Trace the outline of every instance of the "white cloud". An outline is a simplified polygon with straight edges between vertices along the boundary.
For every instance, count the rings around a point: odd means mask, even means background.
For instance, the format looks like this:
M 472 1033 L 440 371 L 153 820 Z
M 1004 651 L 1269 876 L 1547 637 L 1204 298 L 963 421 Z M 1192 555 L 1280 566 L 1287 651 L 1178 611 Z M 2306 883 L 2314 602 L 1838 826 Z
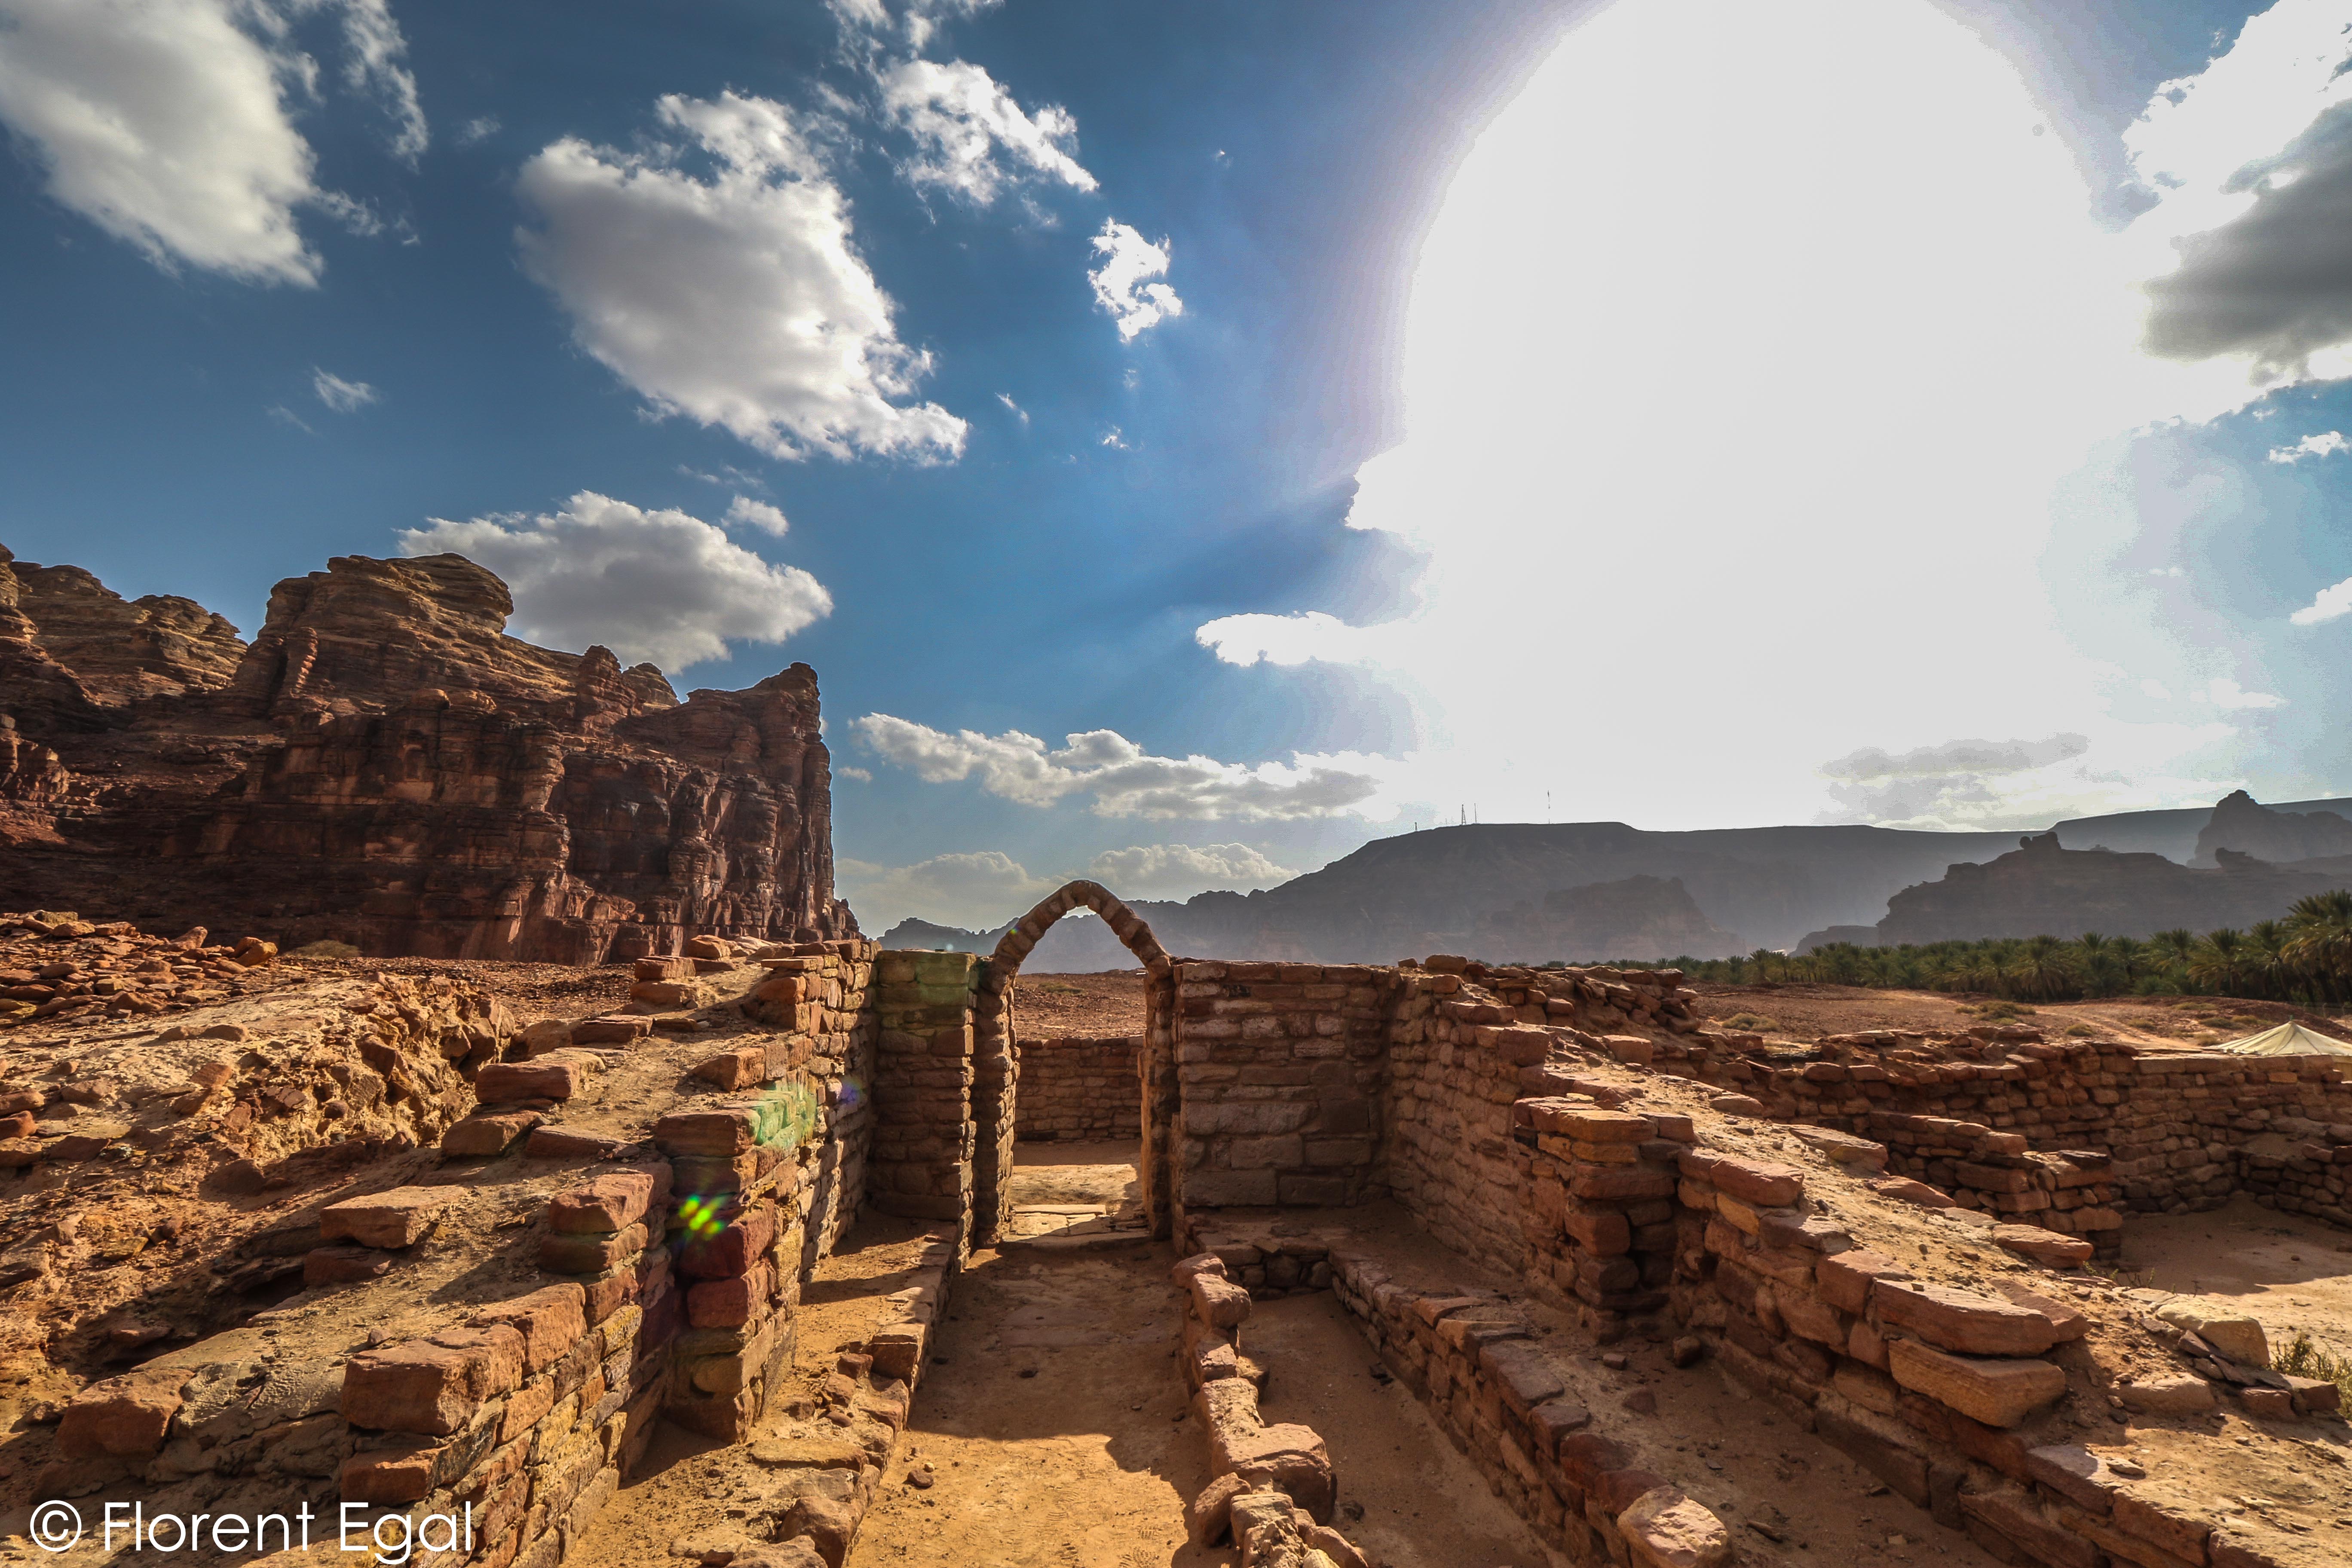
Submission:
M 831 612 L 831 597 L 812 575 L 797 568 L 772 564 L 731 542 L 720 528 L 676 510 L 647 510 L 591 491 L 581 491 L 551 515 L 500 514 L 462 521 L 431 519 L 427 528 L 400 531 L 399 544 L 404 555 L 458 552 L 505 579 L 516 601 L 514 632 L 526 639 L 575 651 L 594 644 L 608 646 L 626 664 L 646 659 L 670 671 L 706 660 L 728 658 L 730 640 L 779 643 Z
M 2211 702 L 2205 659 L 2252 650 L 2180 643 L 2160 660 L 2117 658 L 2130 619 L 2178 639 L 2187 612 L 2146 597 L 2195 598 L 2198 584 L 2154 581 L 2130 531 L 2092 552 L 2084 538 L 2172 494 L 2126 460 L 2137 430 L 2241 409 L 2263 391 L 2247 349 L 2184 359 L 2149 352 L 2151 296 L 2138 286 L 2181 261 L 2168 241 L 2206 219 L 2174 189 L 2120 237 L 2099 227 L 2074 158 L 2008 61 L 1930 0 L 1821 0 L 1784 8 L 1732 0 L 1620 0 L 1575 24 L 1458 166 L 1415 264 L 1402 363 L 1403 442 L 1361 465 L 1348 526 L 1386 532 L 1428 558 L 1406 615 L 1360 626 L 1317 608 L 1211 620 L 1198 637 L 1227 664 L 1293 667 L 1317 660 L 1377 671 L 1411 706 L 1382 797 L 1411 811 L 1483 800 L 1486 819 L 1554 820 L 1622 818 L 1656 828 L 1725 825 L 1720 775 L 1645 741 L 1690 721 L 1630 700 L 1580 723 L 1544 720 L 1528 703 L 1558 682 L 1591 693 L 1680 692 L 1716 757 L 1738 759 L 1743 821 L 1804 821 L 1838 804 L 1816 763 L 1870 746 L 1898 753 L 1956 735 L 2081 733 L 2092 749 L 2044 769 L 1977 775 L 1996 796 L 2162 805 L 2161 789 L 2242 773 L 2230 726 L 2140 724 L 2106 709 L 2152 674 Z M 1841 701 L 1801 708 L 1737 700 L 1753 681 L 1835 679 Z M 1688 389 L 1701 382 L 1741 416 L 1691 437 Z M 2095 573 L 2044 574 L 2055 554 L 2095 558 Z M 2270 150 L 2307 124 L 2317 101 L 2307 92 Z M 2237 135 L 2231 168 L 2263 150 L 2260 135 Z M 1727 158 L 1756 177 L 1726 181 Z
M 917 58 L 898 61 L 880 70 L 877 82 L 885 116 L 912 137 L 917 152 L 898 168 L 914 186 L 944 189 L 979 206 L 989 205 L 1007 185 L 1029 176 L 1056 181 L 1085 193 L 1097 189 L 1097 180 L 1074 157 L 1077 123 L 1063 107 L 1048 105 L 1029 115 L 983 68 L 961 60 L 943 63 Z
M 486 115 L 473 118 L 464 122 L 457 133 L 457 140 L 460 145 L 476 145 L 497 134 L 502 128 L 502 121 L 496 115 Z
M 940 26 L 950 20 L 980 15 L 1003 4 L 1003 0 L 908 0 L 894 10 L 885 0 L 828 0 L 828 5 L 846 32 L 867 44 L 897 34 L 909 47 L 919 50 L 927 45 Z
M 363 382 L 348 380 L 314 366 L 312 381 L 313 390 L 320 402 L 333 412 L 347 414 L 379 401 L 380 395 L 375 387 Z
M 2160 680 L 2151 679 L 2143 680 L 2139 686 L 2145 695 L 2159 700 L 2170 700 L 2172 696 L 2170 689 Z
M 1129 341 L 1164 319 L 1181 315 L 1184 305 L 1169 284 L 1153 280 L 1166 277 L 1171 262 L 1166 240 L 1153 245 L 1130 226 L 1108 220 L 1093 239 L 1093 248 L 1104 259 L 1087 275 L 1098 303 L 1115 319 L 1121 341 Z
M 1024 427 L 1030 423 L 1030 415 L 1007 394 L 1000 392 L 996 395 L 1000 403 L 1017 418 L 1018 422 Z
M 2267 455 L 2267 461 L 2275 464 L 2291 465 L 2309 457 L 2326 457 L 2345 449 L 2350 444 L 2342 433 L 2332 430 L 2305 437 L 2292 447 L 2273 447 Z
M 2311 626 L 2333 621 L 2352 611 L 2352 578 L 2347 578 L 2320 591 L 2311 605 L 2294 612 L 2288 619 L 2295 626 Z
M 1297 871 L 1276 864 L 1257 848 L 1239 842 L 1202 846 L 1172 845 L 1138 846 L 1099 853 L 1087 864 L 1086 874 L 1125 899 L 1181 899 L 1209 889 L 1246 891 L 1277 885 L 1298 875 Z
M 269 405 L 264 412 L 268 417 L 309 434 L 316 434 L 311 426 L 282 404 Z
M 1294 755 L 1291 763 L 1237 764 L 1197 755 L 1181 759 L 1154 756 L 1114 731 L 1068 734 L 1064 750 L 1050 752 L 1044 741 L 1013 730 L 993 737 L 968 730 L 952 734 L 877 712 L 856 720 L 851 727 L 877 756 L 933 784 L 975 778 L 985 792 L 1019 804 L 1043 807 L 1074 795 L 1088 797 L 1096 816 L 1174 819 L 1293 820 L 1336 816 L 1363 809 L 1380 789 L 1377 779 L 1363 770 L 1368 759 L 1349 755 Z
M 1280 666 L 1295 666 L 1316 660 L 1351 663 L 1375 660 L 1381 644 L 1375 628 L 1353 626 L 1327 613 L 1317 611 L 1291 616 L 1244 614 L 1223 617 L 1198 627 L 1195 634 L 1198 644 L 1213 651 L 1220 661 L 1245 668 L 1262 662 Z
M 1129 449 L 1129 444 L 1124 437 L 1122 430 L 1117 425 L 1108 427 L 1100 438 L 1098 444 L 1104 447 L 1122 450 Z
M 909 916 L 948 925 L 984 931 L 1008 921 L 1062 884 L 1055 879 L 1034 877 L 1024 867 L 999 851 L 946 854 L 908 866 L 893 867 L 845 858 L 835 860 L 836 889 L 857 910 L 862 924 L 877 934 Z
M 967 426 L 935 404 L 902 405 L 930 363 L 898 340 L 891 303 L 854 247 L 847 204 L 821 155 L 782 104 L 729 92 L 712 100 L 665 96 L 656 110 L 669 139 L 627 153 L 566 137 L 526 163 L 518 188 L 541 226 L 518 233 L 525 267 L 570 312 L 579 342 L 658 409 L 723 428 L 772 457 L 884 455 L 934 461 L 961 454 Z
M 725 515 L 725 521 L 753 527 L 777 537 L 784 537 L 789 530 L 788 521 L 781 510 L 773 505 L 739 495 L 734 497 Z
M 168 269 L 183 264 L 257 283 L 315 284 L 322 263 L 300 234 L 296 213 L 309 205 L 364 232 L 372 219 L 360 204 L 316 185 L 313 150 L 295 127 L 289 99 L 314 93 L 315 66 L 289 39 L 295 19 L 331 9 L 342 16 L 349 85 L 381 99 L 395 121 L 394 152 L 412 161 L 427 138 L 399 30 L 382 0 L 0 0 L 0 116 L 46 172 L 49 195 Z
M 2224 710 L 2268 710 L 2286 706 L 2286 700 L 2277 695 L 2244 689 L 2236 680 L 2226 678 L 2214 678 L 2208 685 L 2205 695 L 2210 704 Z
M 407 44 L 385 0 L 286 0 L 294 14 L 327 9 L 341 11 L 348 56 L 344 73 L 347 85 L 355 91 L 374 95 L 396 124 L 392 151 L 413 164 L 428 145 L 429 134 L 413 74 L 404 64 Z
M 859 766 L 837 766 L 833 770 L 834 777 L 849 779 L 863 783 L 872 782 L 874 775 L 870 770 Z

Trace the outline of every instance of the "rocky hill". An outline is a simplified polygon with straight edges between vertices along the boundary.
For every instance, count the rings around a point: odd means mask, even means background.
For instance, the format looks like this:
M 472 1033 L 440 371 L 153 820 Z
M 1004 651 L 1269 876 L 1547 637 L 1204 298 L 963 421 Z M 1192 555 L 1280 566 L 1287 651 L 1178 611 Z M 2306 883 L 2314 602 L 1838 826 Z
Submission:
M 2166 929 L 2245 928 L 2259 921 L 2281 917 L 2301 897 L 2352 884 L 2352 861 L 2318 860 L 2279 866 L 2222 847 L 2214 868 L 2191 868 L 2156 855 L 2063 849 L 2053 834 L 2023 838 L 2020 848 L 1985 864 L 1955 864 L 1941 879 L 1903 889 L 1890 900 L 1888 915 L 1875 928 L 1882 945 L 2043 934 L 2072 936 L 2087 931 L 2143 938 Z
M 333 938 L 372 953 L 593 962 L 667 951 L 691 934 L 814 941 L 856 934 L 854 916 L 832 896 L 829 772 L 814 670 L 798 664 L 742 691 L 697 691 L 682 703 L 653 665 L 626 669 L 603 647 L 576 655 L 535 647 L 504 633 L 512 600 L 496 575 L 456 554 L 389 561 L 339 556 L 324 571 L 278 583 L 250 646 L 227 621 L 181 597 L 123 600 L 79 568 L 24 563 L 0 547 L 0 879 L 15 903 L 99 908 L 150 926 L 227 921 L 290 944 Z
M 2197 840 L 2190 865 L 2214 867 L 2221 851 L 2235 851 L 2266 862 L 2285 863 L 2352 854 L 2352 821 L 2336 812 L 2324 810 L 2287 811 L 2264 807 L 2242 789 L 2218 802 Z

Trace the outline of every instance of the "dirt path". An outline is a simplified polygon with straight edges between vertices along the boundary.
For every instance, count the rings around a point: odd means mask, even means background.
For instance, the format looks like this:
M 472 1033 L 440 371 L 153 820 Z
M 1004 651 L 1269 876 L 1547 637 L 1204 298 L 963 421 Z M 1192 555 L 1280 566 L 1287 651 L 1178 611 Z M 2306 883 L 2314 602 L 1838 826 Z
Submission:
M 1134 1140 L 1099 1142 L 1024 1142 L 1015 1145 L 1015 1168 L 1009 1183 L 1009 1200 L 1012 1205 L 1097 1204 L 1114 1207 L 1140 1196 L 1134 1162 L 1139 1152 Z
M 894 1466 L 851 1553 L 850 1568 L 1182 1568 L 1226 1562 L 1225 1554 L 1197 1552 L 1184 1542 L 1183 1505 L 1209 1479 L 1205 1447 L 1172 1354 L 1177 1320 L 1165 1247 L 1142 1247 L 1101 1254 L 1040 1257 L 980 1251 L 954 1285 L 948 1318 Z M 935 1484 L 919 1490 L 905 1479 L 909 1467 L 927 1468 Z
M 2147 1277 L 2133 1280 L 2160 1289 L 2226 1300 L 2262 1323 L 2274 1348 L 2302 1329 L 2352 1353 L 2352 1235 L 2314 1219 L 2265 1208 L 2242 1195 L 2217 1211 L 2173 1216 L 2133 1216 L 2125 1227 L 2123 1268 Z
M 1381 1568 L 1553 1568 L 1566 1560 L 1543 1546 L 1435 1426 L 1420 1402 L 1402 1384 L 1378 1382 L 1369 1373 L 1374 1355 L 1346 1310 L 1328 1290 L 1258 1302 L 1242 1333 L 1244 1348 L 1270 1375 L 1260 1406 L 1265 1421 L 1305 1423 L 1324 1437 L 1337 1474 L 1343 1513 L 1337 1525 Z

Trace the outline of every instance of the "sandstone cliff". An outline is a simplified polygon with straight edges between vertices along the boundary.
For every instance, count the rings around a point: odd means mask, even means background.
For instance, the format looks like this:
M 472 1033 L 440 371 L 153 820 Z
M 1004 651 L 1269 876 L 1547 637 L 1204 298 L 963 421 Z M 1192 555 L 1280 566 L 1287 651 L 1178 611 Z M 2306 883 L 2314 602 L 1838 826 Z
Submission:
M 348 556 L 273 590 L 264 627 L 248 647 L 227 622 L 183 598 L 121 599 L 80 569 L 22 563 L 0 548 L 0 878 L 16 903 L 90 907 L 151 925 L 230 921 L 290 943 L 331 937 L 374 953 L 593 962 L 667 951 L 695 933 L 804 941 L 856 934 L 854 916 L 832 896 L 829 776 L 814 672 L 800 664 L 741 691 L 697 691 L 682 704 L 653 665 L 625 669 L 601 646 L 581 656 L 537 647 L 503 633 L 512 600 L 497 576 L 456 554 L 390 562 Z
M 2332 811 L 2289 812 L 2265 807 L 2242 789 L 2231 793 L 2214 806 L 2210 820 L 2199 835 L 2191 865 L 2214 866 L 2218 851 L 2233 850 L 2267 862 L 2284 863 L 2352 854 L 2352 821 Z
M 1983 865 L 1954 864 L 1941 879 L 1906 889 L 1890 899 L 1887 917 L 1875 928 L 1882 945 L 2050 934 L 2071 937 L 2088 931 L 2141 938 L 2167 929 L 2240 928 L 2286 914 L 2294 901 L 2314 893 L 2352 885 L 2342 863 L 2326 861 L 2277 867 L 2225 848 L 2219 851 L 2215 869 L 2192 868 L 2156 855 L 2062 848 L 2053 834 L 2023 838 L 2020 848 Z

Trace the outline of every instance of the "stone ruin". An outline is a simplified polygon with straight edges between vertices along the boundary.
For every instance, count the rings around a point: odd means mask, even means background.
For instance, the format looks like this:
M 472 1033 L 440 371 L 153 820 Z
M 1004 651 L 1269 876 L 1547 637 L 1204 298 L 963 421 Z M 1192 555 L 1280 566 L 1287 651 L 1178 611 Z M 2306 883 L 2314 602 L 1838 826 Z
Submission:
M 2211 1302 L 2124 1289 L 2099 1269 L 2132 1215 L 2211 1207 L 2236 1194 L 2352 1228 L 2352 1092 L 2341 1060 L 2163 1054 L 1993 1025 L 1958 1036 L 1846 1035 L 1798 1053 L 1701 1024 L 1675 971 L 1498 967 L 1444 955 L 1387 966 L 1212 962 L 1173 956 L 1105 889 L 1078 882 L 1037 906 L 992 955 L 879 951 L 866 940 L 741 945 L 705 935 L 637 962 L 627 1004 L 528 1024 L 467 977 L 321 963 L 298 973 L 265 944 L 192 945 L 48 913 L 0 918 L 0 981 L 41 996 L 0 1039 L 0 1351 L 18 1423 L 0 1442 L 0 1501 L 135 1497 L 149 1513 L 242 1515 L 289 1491 L 421 1534 L 414 1563 L 551 1568 L 591 1541 L 664 1423 L 747 1450 L 763 1476 L 758 1532 L 705 1556 L 747 1568 L 842 1568 L 900 1445 L 965 1265 L 1005 1238 L 1021 1133 L 1132 1138 L 1139 1194 L 1130 1228 L 1086 1239 L 1166 1250 L 1176 1364 L 1211 1461 L 1185 1526 L 1250 1568 L 1367 1568 L 1325 1436 L 1260 1413 L 1271 1366 L 1254 1352 L 1253 1314 L 1272 1299 L 1328 1290 L 1378 1361 L 1545 1544 L 1569 1563 L 1673 1568 L 1805 1562 L 1785 1531 L 1725 1515 L 1711 1466 L 1680 1442 L 1655 1385 L 1613 1381 L 1634 1355 L 1719 1379 L 1997 1561 L 2065 1568 L 2293 1568 L 2352 1560 L 2337 1386 L 2272 1371 L 2261 1328 Z M 1148 1021 L 1140 1037 L 1031 1049 L 1018 1033 L 1018 966 L 1046 928 L 1079 906 L 1100 914 L 1143 964 Z M 788 1388 L 807 1284 L 867 1214 L 926 1227 L 910 1271 L 807 1397 Z M 160 1031 L 120 978 L 184 973 Z M 289 1567 L 307 1556 L 227 1549 L 212 1560 Z M 174 1218 L 163 1198 L 215 1205 L 206 1226 Z M 466 1537 L 436 1546 L 429 1521 L 464 1518 Z M 2165 1463 L 2118 1458 L 2126 1431 Z

